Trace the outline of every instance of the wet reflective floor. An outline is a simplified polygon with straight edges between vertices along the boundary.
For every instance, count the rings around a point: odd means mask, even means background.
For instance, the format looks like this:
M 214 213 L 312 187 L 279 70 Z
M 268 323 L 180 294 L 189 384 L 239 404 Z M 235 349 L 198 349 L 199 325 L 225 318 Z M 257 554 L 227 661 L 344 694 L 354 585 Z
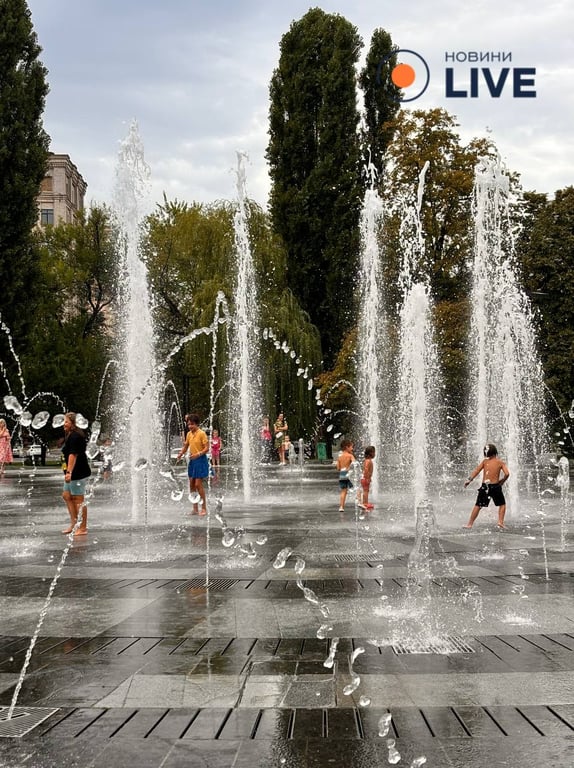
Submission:
M 17 703 L 16 715 L 46 707 L 49 716 L 22 736 L 0 736 L 0 766 L 123 766 L 131 760 L 144 767 L 200 766 L 209 768 L 422 765 L 446 768 L 541 765 L 570 768 L 574 765 L 574 572 L 573 519 L 570 499 L 523 494 L 520 509 L 508 511 L 508 531 L 497 530 L 495 510 L 482 512 L 472 532 L 463 529 L 475 496 L 460 493 L 458 479 L 442 488 L 433 503 L 436 522 L 425 541 L 416 535 L 411 499 L 397 491 L 379 493 L 374 510 L 365 515 L 348 499 L 346 512 L 339 513 L 336 474 L 330 466 L 297 468 L 265 467 L 264 491 L 246 504 L 230 473 L 211 487 L 208 517 L 193 516 L 187 495 L 175 502 L 168 481 L 150 491 L 147 503 L 134 511 L 122 496 L 127 477 L 96 485 L 89 504 L 89 535 L 76 538 L 70 547 L 37 639 Z M 0 486 L 0 706 L 9 707 L 34 632 L 68 540 L 60 531 L 67 524 L 58 472 L 10 470 Z

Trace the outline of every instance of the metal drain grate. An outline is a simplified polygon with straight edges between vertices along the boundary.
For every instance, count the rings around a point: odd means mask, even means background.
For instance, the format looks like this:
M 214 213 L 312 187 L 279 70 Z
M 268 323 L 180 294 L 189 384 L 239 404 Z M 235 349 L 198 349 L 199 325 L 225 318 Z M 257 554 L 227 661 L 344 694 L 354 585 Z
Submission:
M 236 584 L 238 580 L 230 579 L 211 579 L 208 586 L 204 577 L 192 579 L 184 583 L 178 585 L 177 590 L 185 590 L 201 588 L 209 588 L 210 590 L 225 591 Z
M 25 735 L 53 714 L 58 711 L 58 708 L 30 707 L 15 707 L 11 719 L 7 719 L 9 707 L 0 707 L 0 738 L 17 738 Z
M 358 553 L 354 554 L 339 554 L 334 556 L 335 562 L 366 562 L 373 559 L 377 559 L 374 553 Z
M 457 636 L 439 636 L 427 643 L 412 640 L 402 643 L 393 644 L 392 648 L 395 654 L 439 654 L 443 655 L 455 653 L 475 653 L 475 649 L 471 646 L 463 639 Z

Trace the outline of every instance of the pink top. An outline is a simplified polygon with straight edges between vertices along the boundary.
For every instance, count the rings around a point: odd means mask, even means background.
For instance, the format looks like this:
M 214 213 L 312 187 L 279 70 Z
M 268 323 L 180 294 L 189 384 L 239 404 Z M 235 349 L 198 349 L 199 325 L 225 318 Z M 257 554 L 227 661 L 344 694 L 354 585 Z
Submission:
M 212 455 L 219 455 L 221 448 L 221 439 L 218 437 L 212 437 L 211 440 L 211 451 Z

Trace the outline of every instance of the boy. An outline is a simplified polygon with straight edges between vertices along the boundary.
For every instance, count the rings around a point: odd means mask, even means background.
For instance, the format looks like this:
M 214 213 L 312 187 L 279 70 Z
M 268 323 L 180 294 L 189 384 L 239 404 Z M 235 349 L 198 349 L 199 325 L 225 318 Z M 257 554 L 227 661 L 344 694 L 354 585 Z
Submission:
M 344 512 L 344 507 L 348 490 L 354 488 L 348 474 L 351 465 L 355 462 L 355 458 L 352 452 L 353 448 L 353 442 L 348 439 L 343 439 L 340 444 L 341 452 L 338 457 L 336 466 L 339 473 L 340 501 L 339 512 Z
M 498 452 L 496 446 L 488 443 L 484 448 L 484 459 L 470 475 L 464 484 L 465 489 L 479 473 L 483 472 L 482 484 L 478 491 L 476 502 L 472 510 L 468 524 L 464 528 L 471 529 L 482 507 L 488 507 L 491 499 L 498 508 L 498 526 L 499 530 L 505 530 L 504 521 L 506 506 L 505 498 L 501 486 L 508 480 L 510 473 L 505 463 L 498 458 Z
M 201 501 L 201 510 L 198 516 L 205 516 L 207 512 L 206 507 L 206 497 L 203 483 L 209 476 L 209 466 L 207 455 L 209 448 L 209 443 L 206 433 L 199 428 L 200 420 L 198 414 L 190 414 L 187 418 L 187 424 L 188 430 L 184 444 L 176 459 L 176 464 L 189 449 L 188 473 L 190 492 L 192 496 L 197 492 Z M 198 504 L 192 500 L 193 508 L 192 514 L 198 514 Z

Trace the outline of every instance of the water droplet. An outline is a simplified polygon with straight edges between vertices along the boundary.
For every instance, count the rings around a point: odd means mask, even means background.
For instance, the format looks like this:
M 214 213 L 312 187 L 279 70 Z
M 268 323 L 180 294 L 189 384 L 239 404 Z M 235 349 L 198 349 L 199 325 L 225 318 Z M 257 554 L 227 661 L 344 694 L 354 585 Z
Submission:
M 199 503 L 201 499 L 200 495 L 197 491 L 193 491 L 195 492 L 190 493 L 188 498 L 191 503 L 195 505 L 195 504 L 199 504 Z
M 232 546 L 235 542 L 236 538 L 234 531 L 230 529 L 226 529 L 223 533 L 222 538 L 222 543 L 224 547 L 228 548 Z
M 333 429 L 334 425 L 333 424 L 329 424 L 331 425 L 328 425 L 326 430 L 327 432 L 331 432 Z
M 419 768 L 427 762 L 427 757 L 423 755 L 413 759 L 411 763 L 410 768 Z
M 313 380 L 312 378 L 308 380 L 308 390 L 311 390 L 313 387 Z
M 89 424 L 88 420 L 80 413 L 76 413 L 76 426 L 83 430 L 88 428 Z
M 92 443 L 90 442 L 87 447 L 86 450 L 86 454 L 89 459 L 94 459 L 98 454 L 100 450 L 96 443 Z
M 268 537 L 265 535 L 261 535 L 256 539 L 256 543 L 261 546 L 265 544 L 268 540 Z
M 293 350 L 291 350 L 290 355 L 291 359 L 294 359 L 296 356 L 296 352 Z
M 317 638 L 320 639 L 325 639 L 327 635 L 327 633 L 333 630 L 333 626 L 329 624 L 322 624 L 319 628 L 316 633 Z
M 42 428 L 48 421 L 50 416 L 49 412 L 45 411 L 39 411 L 34 417 L 31 425 L 33 429 L 38 430 Z
M 330 414 L 332 411 L 333 410 L 329 408 L 325 408 L 324 410 L 324 414 Z
M 125 465 L 125 460 L 114 465 L 114 473 L 116 473 L 123 469 Z
M 379 719 L 378 726 L 378 734 L 380 737 L 384 737 L 388 734 L 390 727 L 392 719 L 391 713 L 386 713 Z
M 54 428 L 58 428 L 62 426 L 63 426 L 65 418 L 64 414 L 55 414 L 52 420 L 52 427 Z
M 4 405 L 7 410 L 13 410 L 16 416 L 22 414 L 23 409 L 17 398 L 11 395 L 4 396 Z
M 136 462 L 134 466 L 135 471 L 140 471 L 144 469 L 148 466 L 148 462 L 147 458 L 141 457 Z
M 20 416 L 19 421 L 19 423 L 23 426 L 27 427 L 31 424 L 32 420 L 32 414 L 28 411 L 23 411 Z
M 262 333 L 263 339 L 267 340 L 268 336 L 268 328 L 264 328 Z
M 301 558 L 297 558 L 294 569 L 296 574 L 300 575 L 303 571 L 305 568 L 305 560 Z
M 359 706 L 364 707 L 369 707 L 371 703 L 371 699 L 368 697 L 364 695 L 362 695 L 359 699 Z

